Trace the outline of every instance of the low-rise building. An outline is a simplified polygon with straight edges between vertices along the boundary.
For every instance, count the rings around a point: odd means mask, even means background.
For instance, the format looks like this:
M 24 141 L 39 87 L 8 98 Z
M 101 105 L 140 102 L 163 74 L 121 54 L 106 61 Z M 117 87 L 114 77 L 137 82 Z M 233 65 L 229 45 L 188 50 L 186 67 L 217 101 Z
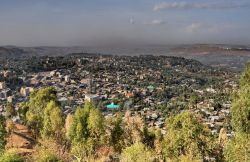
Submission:
M 27 97 L 30 93 L 34 91 L 34 88 L 30 87 L 22 87 L 20 91 L 20 93 L 23 97 Z

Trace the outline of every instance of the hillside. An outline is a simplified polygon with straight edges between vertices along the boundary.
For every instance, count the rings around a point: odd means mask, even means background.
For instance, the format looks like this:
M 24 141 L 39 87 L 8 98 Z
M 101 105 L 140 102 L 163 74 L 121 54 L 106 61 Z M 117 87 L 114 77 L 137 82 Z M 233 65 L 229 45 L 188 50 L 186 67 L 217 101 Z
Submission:
M 23 50 L 19 48 L 13 47 L 0 47 L 0 58 L 19 58 L 27 54 L 26 53 L 24 50 Z
M 246 63 L 250 58 L 250 47 L 241 45 L 220 45 L 198 44 L 193 45 L 175 45 L 171 46 L 163 45 L 153 45 L 133 47 L 86 47 L 82 46 L 70 47 L 48 47 L 44 46 L 38 47 L 14 47 L 12 46 L 0 47 L 0 58 L 23 58 L 23 56 L 52 56 L 50 57 L 59 56 L 64 56 L 73 53 L 105 54 L 120 55 L 134 56 L 143 55 L 154 55 L 173 56 L 177 56 L 197 60 L 206 65 L 217 67 L 220 67 L 236 71 L 242 71 Z

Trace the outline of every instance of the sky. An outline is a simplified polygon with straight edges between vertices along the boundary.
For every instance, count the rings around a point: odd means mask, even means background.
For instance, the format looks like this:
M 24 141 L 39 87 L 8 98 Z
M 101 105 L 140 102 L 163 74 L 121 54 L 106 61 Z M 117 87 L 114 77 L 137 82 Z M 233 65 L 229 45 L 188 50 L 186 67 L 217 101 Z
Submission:
M 118 46 L 155 45 L 190 44 L 198 43 L 227 44 L 250 44 L 250 0 L 147 0 L 0 0 L 0 46 L 8 45 L 25 46 Z

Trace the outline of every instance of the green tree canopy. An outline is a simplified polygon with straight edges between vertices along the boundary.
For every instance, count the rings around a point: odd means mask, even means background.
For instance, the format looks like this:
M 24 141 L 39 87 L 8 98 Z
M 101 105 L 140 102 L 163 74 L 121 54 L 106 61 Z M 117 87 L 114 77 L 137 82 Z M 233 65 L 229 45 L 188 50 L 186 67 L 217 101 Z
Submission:
M 239 161 L 243 161 L 245 162 L 250 161 L 250 65 L 249 62 L 244 72 L 241 77 L 240 82 L 240 88 L 233 101 L 232 107 L 231 110 L 231 124 L 233 128 L 235 131 L 235 135 L 226 145 L 224 149 L 224 155 L 226 160 L 230 162 Z
M 155 157 L 151 150 L 150 150 L 143 144 L 138 142 L 128 147 L 123 150 L 122 149 L 121 160 L 123 162 L 153 162 L 155 159 Z
M 79 159 L 85 159 L 84 157 L 85 155 L 87 159 L 91 156 L 95 155 L 95 151 L 102 143 L 103 145 L 104 133 L 104 119 L 100 111 L 97 109 L 93 107 L 92 103 L 88 102 L 86 102 L 84 108 L 80 108 L 80 107 L 77 108 L 75 113 L 73 116 L 73 121 L 71 125 L 69 130 L 68 137 L 72 143 L 72 146 L 71 151 L 76 158 Z M 90 154 L 93 153 L 92 155 Z
M 237 133 L 235 137 L 229 141 L 225 147 L 224 152 L 224 154 L 226 161 L 231 162 L 246 162 L 250 161 L 250 141 L 249 134 L 239 133 Z
M 78 162 L 87 161 L 95 161 L 91 159 L 95 158 L 93 157 L 94 153 L 93 142 L 91 139 L 89 139 L 83 143 L 80 142 L 76 143 L 73 144 L 71 149 L 71 153 Z
M 236 132 L 243 133 L 250 133 L 250 82 L 249 85 L 245 85 L 244 87 L 241 87 L 238 93 L 238 94 L 233 101 L 232 107 L 231 110 L 231 123 L 233 128 Z
M 199 122 L 195 115 L 195 114 L 188 112 L 183 112 L 166 120 L 167 132 L 164 138 L 163 145 L 163 153 L 165 158 L 168 159 L 173 160 L 177 160 L 178 162 L 178 158 L 184 155 L 185 156 L 187 155 L 192 157 L 194 161 L 195 160 L 204 160 L 206 156 L 210 155 L 212 148 L 212 143 L 213 139 L 209 130 L 203 124 Z
M 0 153 L 4 150 L 6 142 L 6 138 L 5 140 L 6 135 L 6 131 L 5 126 L 6 128 L 6 123 L 5 119 L 1 114 L 0 117 Z
M 0 157 L 0 162 L 24 162 L 24 159 L 20 156 L 14 151 L 12 150 L 8 150 L 10 151 L 5 151 Z
M 70 128 L 69 135 L 68 133 L 69 138 L 72 141 L 79 142 L 84 141 L 91 137 L 94 141 L 98 141 L 101 137 L 104 132 L 104 119 L 101 113 L 98 109 L 94 108 L 91 102 L 86 102 L 84 108 L 82 108 L 78 107 L 73 117 L 73 122 Z
M 121 115 L 118 115 L 115 120 L 114 120 L 112 129 L 111 131 L 110 144 L 113 146 L 114 150 L 120 152 L 124 144 L 123 140 L 124 136 L 123 137 L 124 131 L 122 125 L 122 119 Z
M 15 108 L 13 104 L 8 102 L 6 106 L 6 112 L 5 116 L 8 118 L 10 118 L 16 115 L 16 113 Z
M 27 113 L 29 109 L 28 104 L 27 102 L 22 102 L 20 103 L 19 104 L 18 114 L 19 116 L 23 121 L 26 121 L 26 113 Z
M 79 107 L 78 107 L 75 112 L 73 116 L 73 121 L 68 134 L 68 138 L 73 142 L 82 142 L 88 138 L 89 134 L 89 132 L 87 128 L 87 120 L 89 115 L 89 111 L 83 109 Z
M 38 151 L 37 149 L 37 151 L 33 156 L 33 160 L 37 162 L 63 162 L 57 154 L 52 151 L 42 147 L 41 149 L 40 147 Z
M 241 77 L 240 82 L 240 88 L 238 92 L 235 96 L 233 102 L 231 110 L 231 124 L 234 130 L 239 133 L 245 133 L 249 134 L 250 132 L 250 63 L 248 63 L 246 68 Z
M 242 75 L 241 74 L 240 82 L 240 86 L 243 87 L 246 85 L 249 85 L 250 83 L 250 62 L 248 63 L 247 63 L 246 67 Z
M 27 104 L 28 108 L 28 110 L 26 114 L 27 125 L 34 129 L 37 134 L 38 134 L 39 130 L 43 127 L 43 123 L 44 111 L 50 101 L 54 101 L 57 102 L 57 98 L 55 89 L 52 87 L 46 87 L 48 88 L 44 88 L 34 91 L 30 96 L 30 98 Z
M 64 120 L 62 111 L 59 106 L 55 101 L 50 101 L 44 111 L 43 124 L 42 135 L 45 137 L 51 137 L 58 138 L 62 137 L 63 133 L 64 124 Z
M 97 140 L 101 138 L 104 132 L 104 119 L 101 113 L 98 109 L 90 109 L 89 116 L 87 122 L 88 126 L 87 127 L 89 131 L 91 137 L 95 139 L 96 140 Z

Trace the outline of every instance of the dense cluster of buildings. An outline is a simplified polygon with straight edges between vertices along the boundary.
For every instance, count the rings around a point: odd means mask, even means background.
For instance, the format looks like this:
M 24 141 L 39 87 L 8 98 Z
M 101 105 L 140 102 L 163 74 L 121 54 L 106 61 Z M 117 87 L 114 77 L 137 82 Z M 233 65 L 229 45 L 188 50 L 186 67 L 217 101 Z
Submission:
M 231 105 L 228 95 L 231 91 L 237 88 L 236 78 L 234 74 L 228 71 L 213 68 L 205 66 L 196 61 L 177 57 L 157 56 L 118 56 L 102 55 L 74 54 L 64 58 L 50 57 L 35 58 L 33 62 L 29 60 L 20 64 L 25 66 L 0 70 L 0 112 L 4 113 L 6 103 L 9 102 L 13 103 L 17 109 L 20 102 L 27 101 L 31 93 L 36 89 L 51 86 L 55 88 L 64 113 L 66 114 L 74 112 L 75 108 L 79 106 L 83 106 L 85 101 L 90 101 L 107 116 L 111 116 L 117 111 L 124 112 L 128 110 L 132 112 L 131 115 L 138 114 L 144 118 L 149 127 L 163 128 L 165 119 L 168 115 L 187 110 L 197 112 L 202 115 L 202 121 L 208 125 L 215 134 L 225 124 L 225 120 L 228 116 Z M 197 102 L 190 106 L 190 101 L 191 95 L 195 95 L 199 98 Z M 223 100 L 215 101 L 217 95 L 224 96 Z M 215 106 L 215 102 L 220 106 Z

